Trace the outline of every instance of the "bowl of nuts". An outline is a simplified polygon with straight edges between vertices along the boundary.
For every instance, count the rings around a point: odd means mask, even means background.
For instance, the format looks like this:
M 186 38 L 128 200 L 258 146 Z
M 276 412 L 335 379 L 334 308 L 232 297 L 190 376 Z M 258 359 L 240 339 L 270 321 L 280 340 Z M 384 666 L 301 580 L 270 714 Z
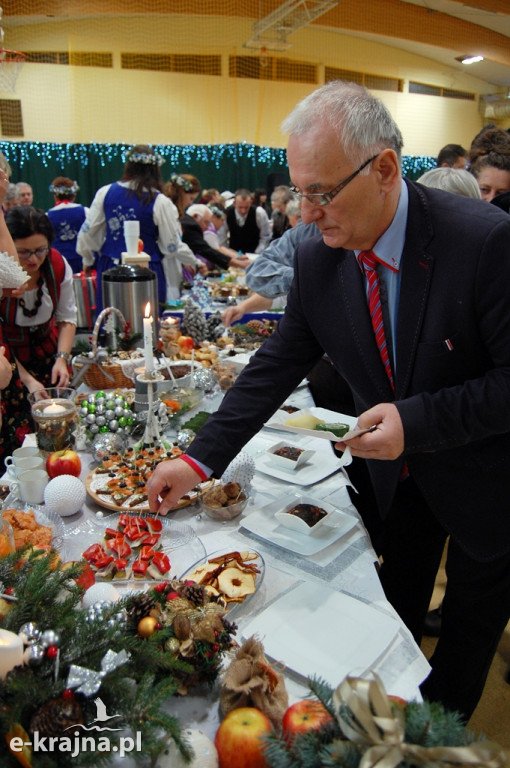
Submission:
M 247 505 L 249 497 L 240 484 L 236 482 L 232 481 L 230 482 L 217 484 L 203 493 L 200 498 L 200 505 L 206 515 L 212 519 L 222 521 L 232 520 L 241 514 Z

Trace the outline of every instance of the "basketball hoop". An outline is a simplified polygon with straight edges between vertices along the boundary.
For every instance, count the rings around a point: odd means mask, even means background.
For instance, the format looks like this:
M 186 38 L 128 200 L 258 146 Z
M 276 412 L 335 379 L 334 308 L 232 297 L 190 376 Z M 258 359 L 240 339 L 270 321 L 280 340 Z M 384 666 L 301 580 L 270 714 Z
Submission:
M 20 52 L 1 48 L 0 51 L 0 91 L 7 91 L 14 92 L 17 79 L 22 66 L 26 59 L 26 55 Z

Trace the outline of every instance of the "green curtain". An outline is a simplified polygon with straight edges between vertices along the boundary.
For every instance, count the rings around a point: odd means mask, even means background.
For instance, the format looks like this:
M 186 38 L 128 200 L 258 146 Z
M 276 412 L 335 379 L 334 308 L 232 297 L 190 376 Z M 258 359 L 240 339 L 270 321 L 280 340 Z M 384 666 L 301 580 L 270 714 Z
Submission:
M 27 181 L 34 189 L 34 205 L 46 210 L 53 206 L 53 198 L 48 189 L 53 179 L 60 174 L 77 181 L 80 188 L 76 201 L 84 205 L 90 205 L 97 189 L 122 177 L 125 153 L 130 147 L 124 144 L 66 144 L 39 142 L 6 142 L 0 142 L 0 149 L 7 158 L 12 169 L 11 181 Z M 167 160 L 162 167 L 163 180 L 168 180 L 173 172 L 190 173 L 198 177 L 203 188 L 217 188 L 220 192 L 245 187 L 251 190 L 258 188 L 272 189 L 275 185 L 289 183 L 289 177 L 285 149 L 242 144 L 157 146 L 153 148 Z M 403 173 L 407 178 L 414 179 L 436 165 L 434 157 L 403 157 Z

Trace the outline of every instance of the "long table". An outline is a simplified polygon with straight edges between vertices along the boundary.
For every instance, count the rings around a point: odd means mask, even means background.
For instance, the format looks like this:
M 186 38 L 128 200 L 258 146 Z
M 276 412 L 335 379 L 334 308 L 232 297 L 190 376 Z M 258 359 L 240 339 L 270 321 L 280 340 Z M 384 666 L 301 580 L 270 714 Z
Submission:
M 234 619 L 239 628 L 237 638 L 240 643 L 254 625 L 264 626 L 264 617 L 286 602 L 293 606 L 300 589 L 309 584 L 305 594 L 313 596 L 305 632 L 288 638 L 294 650 L 301 647 L 306 654 L 312 642 L 315 652 L 310 657 L 310 667 L 306 674 L 313 675 L 331 661 L 327 682 L 334 687 L 342 681 L 342 657 L 334 658 L 335 634 L 341 640 L 342 616 L 321 614 L 321 604 L 327 612 L 337 604 L 334 596 L 353 598 L 361 608 L 371 608 L 374 639 L 390 620 L 395 622 L 397 631 L 389 644 L 370 666 L 383 679 L 387 692 L 407 699 L 420 698 L 419 685 L 429 672 L 429 665 L 407 629 L 385 598 L 377 575 L 376 558 L 366 531 L 348 494 L 349 479 L 339 463 L 336 469 L 315 484 L 303 486 L 256 471 L 252 484 L 252 494 L 248 505 L 240 517 L 228 522 L 217 522 L 208 517 L 195 505 L 171 513 L 171 519 L 184 522 L 194 529 L 206 553 L 254 549 L 261 554 L 265 563 L 265 574 L 257 593 L 236 611 Z M 314 555 L 305 556 L 277 545 L 266 538 L 261 538 L 251 529 L 249 517 L 263 510 L 271 510 L 290 498 L 303 495 L 331 504 L 352 518 L 352 526 L 345 534 Z M 218 726 L 217 688 L 210 691 L 204 689 L 170 701 L 167 707 L 180 718 L 181 724 L 199 728 L 212 738 Z M 71 517 L 64 518 L 65 541 L 76 539 L 75 531 L 87 521 L 91 523 L 113 513 L 99 506 L 89 496 L 82 510 Z M 245 448 L 245 453 L 257 460 L 269 446 L 290 436 L 265 427 Z M 292 435 L 292 445 L 313 449 L 329 463 L 333 455 L 330 442 L 322 439 Z M 291 702 L 304 697 L 307 691 L 305 676 L 286 669 L 285 677 Z M 300 408 L 313 405 L 308 388 L 302 384 L 287 401 Z M 83 481 L 96 465 L 90 453 L 81 453 Z M 197 407 L 201 410 L 215 410 L 221 397 L 206 399 Z M 360 668 L 354 655 L 349 675 L 368 671 Z M 286 661 L 283 655 L 275 660 L 285 666 Z M 33 434 L 26 439 L 28 443 L 36 441 Z M 325 602 L 324 594 L 333 599 Z

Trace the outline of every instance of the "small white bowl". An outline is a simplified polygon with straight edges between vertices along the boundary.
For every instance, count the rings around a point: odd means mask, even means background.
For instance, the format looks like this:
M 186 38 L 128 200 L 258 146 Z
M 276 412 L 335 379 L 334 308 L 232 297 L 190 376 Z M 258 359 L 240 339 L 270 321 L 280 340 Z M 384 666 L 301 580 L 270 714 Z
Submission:
M 269 459 L 276 464 L 279 468 L 291 471 L 295 471 L 300 468 L 310 460 L 316 452 L 313 450 L 306 450 L 302 449 L 297 446 L 293 446 L 288 442 L 282 441 L 268 448 L 267 452 Z M 295 460 L 282 456 L 276 454 L 276 451 L 284 447 L 295 448 L 301 452 L 297 459 Z
M 296 497 L 275 514 L 278 523 L 299 534 L 310 535 L 324 525 L 335 527 L 336 524 L 340 524 L 340 517 L 335 524 L 336 512 L 336 508 L 324 501 L 307 496 Z M 317 522 L 313 526 L 309 526 L 303 519 L 295 515 L 289 514 L 289 511 L 300 504 L 309 504 L 318 507 L 323 510 L 326 514 Z

